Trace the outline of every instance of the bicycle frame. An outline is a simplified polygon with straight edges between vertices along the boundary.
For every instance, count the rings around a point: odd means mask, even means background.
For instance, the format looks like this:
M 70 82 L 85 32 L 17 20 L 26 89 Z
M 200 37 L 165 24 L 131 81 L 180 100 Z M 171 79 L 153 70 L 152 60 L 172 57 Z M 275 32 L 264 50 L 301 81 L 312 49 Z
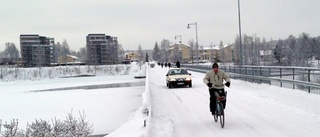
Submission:
M 216 123 L 218 121 L 218 117 L 219 117 L 221 126 L 221 128 L 224 128 L 225 119 L 224 114 L 224 107 L 222 101 L 224 101 L 226 99 L 227 93 L 225 90 L 225 96 L 221 96 L 216 92 L 215 91 L 216 101 L 216 113 L 214 115 L 214 119 Z M 223 91 L 221 90 L 217 91 L 219 92 Z

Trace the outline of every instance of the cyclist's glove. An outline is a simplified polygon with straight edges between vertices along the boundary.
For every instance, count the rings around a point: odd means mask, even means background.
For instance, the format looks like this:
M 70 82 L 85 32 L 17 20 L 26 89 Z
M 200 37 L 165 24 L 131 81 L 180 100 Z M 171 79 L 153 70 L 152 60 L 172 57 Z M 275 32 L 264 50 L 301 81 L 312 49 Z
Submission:
M 230 87 L 230 82 L 227 82 L 226 81 L 225 86 Z
M 212 87 L 212 83 L 208 83 L 207 85 L 208 87 Z

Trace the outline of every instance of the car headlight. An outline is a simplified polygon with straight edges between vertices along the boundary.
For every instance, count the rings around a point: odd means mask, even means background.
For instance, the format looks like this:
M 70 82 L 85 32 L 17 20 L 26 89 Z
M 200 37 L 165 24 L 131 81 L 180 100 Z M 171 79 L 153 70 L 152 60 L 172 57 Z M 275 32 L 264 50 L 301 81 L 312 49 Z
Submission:
M 176 81 L 176 79 L 172 78 L 171 77 L 170 81 Z
M 187 76 L 186 81 L 191 81 L 191 79 L 192 78 L 188 77 Z

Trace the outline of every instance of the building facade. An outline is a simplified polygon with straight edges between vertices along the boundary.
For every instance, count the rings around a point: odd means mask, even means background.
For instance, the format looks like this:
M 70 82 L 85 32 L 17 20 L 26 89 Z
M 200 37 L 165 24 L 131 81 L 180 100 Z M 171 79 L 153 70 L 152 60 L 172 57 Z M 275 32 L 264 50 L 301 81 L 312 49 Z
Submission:
M 186 46 L 188 45 L 180 44 L 173 44 L 175 45 L 171 45 L 169 48 L 170 52 L 169 50 L 170 55 L 169 58 L 169 62 L 177 62 L 175 61 L 183 62 L 187 63 L 188 62 L 191 60 L 190 47 Z
M 61 64 L 70 64 L 79 63 L 79 58 L 75 56 L 71 55 L 63 55 L 59 57 L 58 58 L 58 62 L 56 63 Z
M 202 61 L 217 62 L 217 57 L 218 59 L 217 55 L 219 50 L 218 49 L 216 46 L 202 46 L 201 48 L 200 46 L 199 53 L 200 57 L 198 58 L 200 58 L 200 62 Z
M 116 37 L 112 37 L 104 34 L 90 34 L 86 37 L 87 57 L 87 64 L 94 65 L 102 65 L 119 63 L 118 54 L 118 41 Z
M 50 66 L 52 62 L 53 64 L 54 62 L 54 56 L 53 52 L 54 42 L 54 38 L 50 38 L 48 37 L 30 34 L 26 34 L 28 35 L 20 35 L 20 44 L 21 54 L 22 66 L 25 67 L 31 67 Z
M 136 61 L 139 59 L 140 55 L 138 52 L 131 51 L 133 52 L 129 52 L 125 54 L 125 59 L 133 60 L 137 60 Z

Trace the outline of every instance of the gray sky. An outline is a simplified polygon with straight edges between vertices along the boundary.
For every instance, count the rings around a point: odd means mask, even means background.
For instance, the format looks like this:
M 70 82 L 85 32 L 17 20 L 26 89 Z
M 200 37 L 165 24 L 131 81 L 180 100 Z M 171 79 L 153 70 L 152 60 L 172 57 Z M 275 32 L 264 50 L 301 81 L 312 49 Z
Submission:
M 160 43 L 164 38 L 174 42 L 180 41 L 174 37 L 181 34 L 183 43 L 187 44 L 189 40 L 196 39 L 196 33 L 194 25 L 187 29 L 187 24 L 197 22 L 199 45 L 209 46 L 211 43 L 218 45 L 222 40 L 224 44 L 235 42 L 234 41 L 239 32 L 238 27 L 238 0 L 0 0 L 0 51 L 4 50 L 6 42 L 13 42 L 20 50 L 19 37 L 20 34 L 37 34 L 55 38 L 55 42 L 61 42 L 66 39 L 71 49 L 78 51 L 80 47 L 85 47 L 85 37 L 91 33 L 103 33 L 117 37 L 120 44 L 122 44 L 125 50 L 137 50 L 140 43 L 143 49 L 153 49 L 155 42 Z M 291 34 L 298 37 L 303 31 L 314 37 L 319 36 L 320 30 L 320 0 L 240 0 L 241 10 L 242 33 L 251 36 L 255 34 L 259 37 L 264 37 L 268 40 L 273 39 L 286 38 Z

